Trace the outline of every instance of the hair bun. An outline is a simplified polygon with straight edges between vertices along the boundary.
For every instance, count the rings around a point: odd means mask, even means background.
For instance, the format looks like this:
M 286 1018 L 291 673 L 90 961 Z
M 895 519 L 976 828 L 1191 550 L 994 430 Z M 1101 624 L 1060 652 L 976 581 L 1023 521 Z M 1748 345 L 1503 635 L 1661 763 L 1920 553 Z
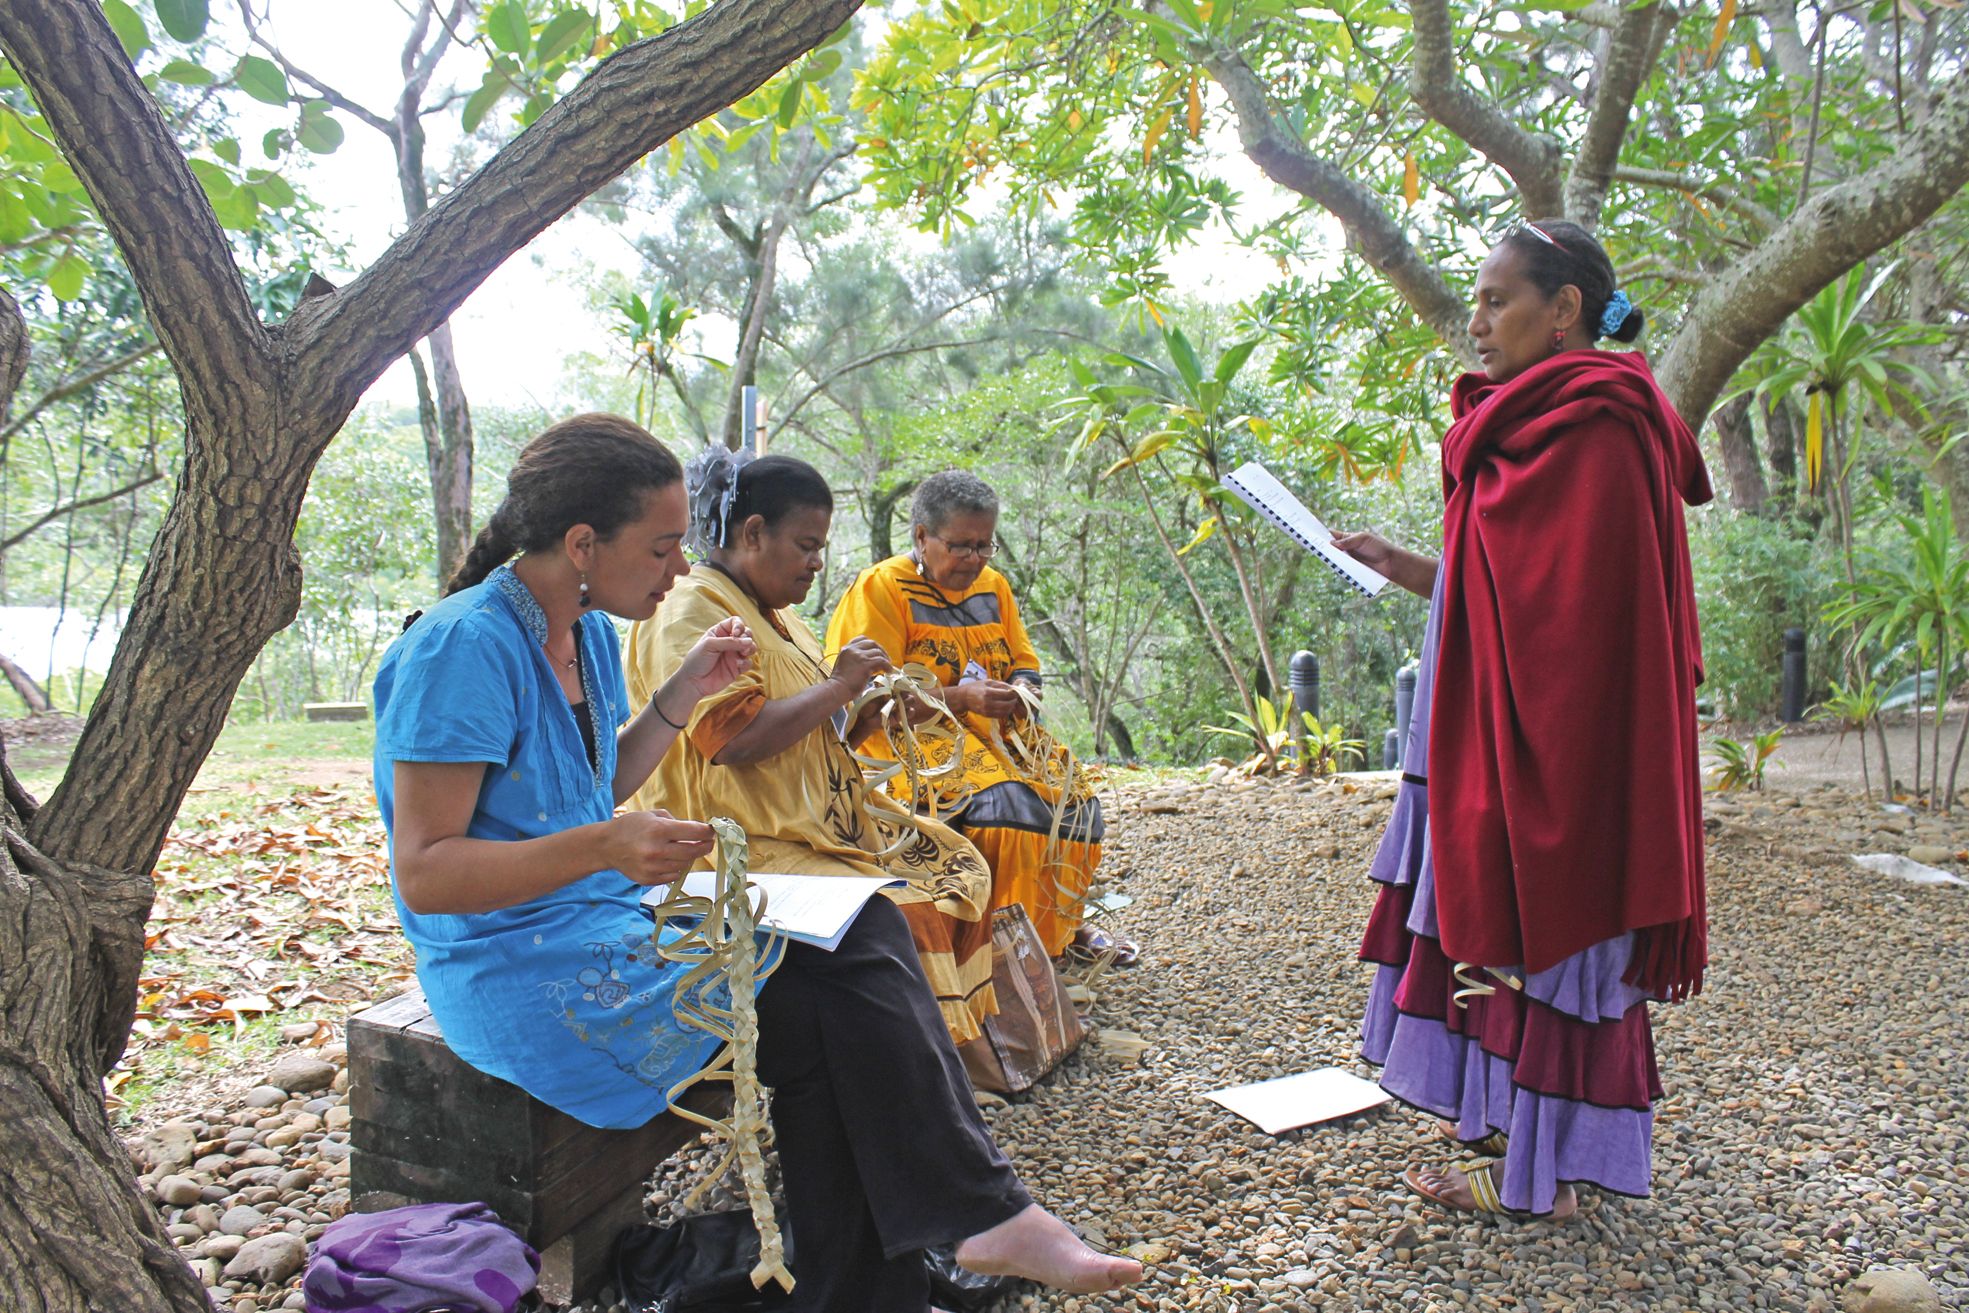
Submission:
M 1614 341 L 1625 344 L 1634 342 L 1640 335 L 1645 325 L 1646 319 L 1644 312 L 1640 308 L 1630 306 L 1620 322 L 1612 330 L 1603 334 Z

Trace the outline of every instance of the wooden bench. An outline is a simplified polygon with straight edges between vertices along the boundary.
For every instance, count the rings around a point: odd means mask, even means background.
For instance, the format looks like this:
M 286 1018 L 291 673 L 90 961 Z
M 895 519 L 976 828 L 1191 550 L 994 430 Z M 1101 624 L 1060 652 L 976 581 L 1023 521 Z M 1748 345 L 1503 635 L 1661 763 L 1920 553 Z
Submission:
M 368 719 L 370 713 L 368 704 L 364 702 L 319 702 L 303 704 L 304 718 L 309 721 L 360 721 Z
M 566 1305 L 589 1296 L 609 1276 L 613 1239 L 624 1228 L 642 1221 L 645 1190 L 657 1164 L 702 1134 L 699 1126 L 667 1112 L 636 1130 L 599 1130 L 546 1106 L 516 1086 L 471 1068 L 448 1049 L 420 991 L 413 989 L 353 1016 L 347 1031 L 351 1134 L 350 1190 L 354 1209 L 376 1211 L 409 1203 L 484 1201 L 542 1254 L 541 1295 L 550 1303 Z M 722 1117 L 729 1106 L 729 1088 L 699 1086 L 682 1100 L 693 1110 Z

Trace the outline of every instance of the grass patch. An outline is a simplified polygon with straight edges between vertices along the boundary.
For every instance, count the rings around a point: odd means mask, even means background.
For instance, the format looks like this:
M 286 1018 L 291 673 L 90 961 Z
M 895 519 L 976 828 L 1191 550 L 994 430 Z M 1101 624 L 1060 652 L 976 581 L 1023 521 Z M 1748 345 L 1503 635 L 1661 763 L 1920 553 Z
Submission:
M 231 721 L 226 725 L 200 771 L 185 805 L 186 814 L 200 814 L 223 804 L 227 792 L 260 793 L 298 783 L 322 783 L 365 777 L 375 735 L 372 720 L 353 722 L 281 722 Z M 74 737 L 36 736 L 18 742 L 14 733 L 7 733 L 7 759 L 25 788 L 44 800 L 64 775 L 75 745 Z

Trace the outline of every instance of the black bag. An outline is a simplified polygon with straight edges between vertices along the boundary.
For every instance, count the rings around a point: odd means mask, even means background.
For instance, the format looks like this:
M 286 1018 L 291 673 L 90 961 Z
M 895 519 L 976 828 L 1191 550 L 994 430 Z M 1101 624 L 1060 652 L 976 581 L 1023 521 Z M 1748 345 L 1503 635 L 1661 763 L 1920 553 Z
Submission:
M 695 1215 L 669 1227 L 637 1226 L 625 1230 L 616 1242 L 615 1263 L 620 1298 L 636 1313 L 752 1313 L 789 1307 L 792 1297 L 770 1280 L 762 1291 L 753 1289 L 749 1275 L 760 1256 L 759 1241 L 749 1209 Z M 794 1270 L 793 1238 L 782 1222 L 782 1233 L 788 1269 Z
M 1018 1278 L 1003 1276 L 985 1276 L 962 1268 L 955 1262 L 955 1245 L 946 1245 L 924 1251 L 932 1304 L 955 1313 L 980 1313 L 1000 1297 L 1016 1290 L 1022 1283 Z
M 696 1215 L 670 1227 L 632 1226 L 618 1238 L 615 1254 L 616 1284 L 632 1313 L 753 1313 L 789 1307 L 792 1298 L 771 1281 L 763 1290 L 753 1290 L 749 1274 L 759 1258 L 759 1245 L 749 1209 Z M 954 1313 L 977 1313 L 1019 1285 L 1017 1278 L 984 1276 L 962 1269 L 955 1262 L 953 1245 L 926 1251 L 925 1262 L 933 1303 Z M 797 1275 L 792 1236 L 781 1220 L 788 1268 Z

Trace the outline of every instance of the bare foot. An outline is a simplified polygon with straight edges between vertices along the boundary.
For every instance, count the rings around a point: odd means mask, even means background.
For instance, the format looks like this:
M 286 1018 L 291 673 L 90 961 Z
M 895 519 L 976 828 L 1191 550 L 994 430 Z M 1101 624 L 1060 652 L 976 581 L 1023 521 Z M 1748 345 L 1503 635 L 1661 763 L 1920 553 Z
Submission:
M 1428 1198 L 1463 1211 L 1481 1211 L 1466 1175 L 1460 1168 L 1451 1167 L 1446 1169 L 1426 1166 L 1413 1169 L 1408 1178 L 1412 1187 Z M 1576 1192 L 1570 1184 L 1562 1183 L 1557 1188 L 1552 1211 L 1541 1216 L 1552 1221 L 1565 1221 L 1576 1213 L 1578 1204 Z
M 1069 1293 L 1096 1293 L 1116 1289 L 1142 1279 L 1143 1267 L 1132 1259 L 1103 1255 L 1089 1247 L 1056 1217 L 1034 1204 L 997 1226 L 961 1242 L 955 1251 L 958 1265 L 982 1275 L 1020 1276 Z

